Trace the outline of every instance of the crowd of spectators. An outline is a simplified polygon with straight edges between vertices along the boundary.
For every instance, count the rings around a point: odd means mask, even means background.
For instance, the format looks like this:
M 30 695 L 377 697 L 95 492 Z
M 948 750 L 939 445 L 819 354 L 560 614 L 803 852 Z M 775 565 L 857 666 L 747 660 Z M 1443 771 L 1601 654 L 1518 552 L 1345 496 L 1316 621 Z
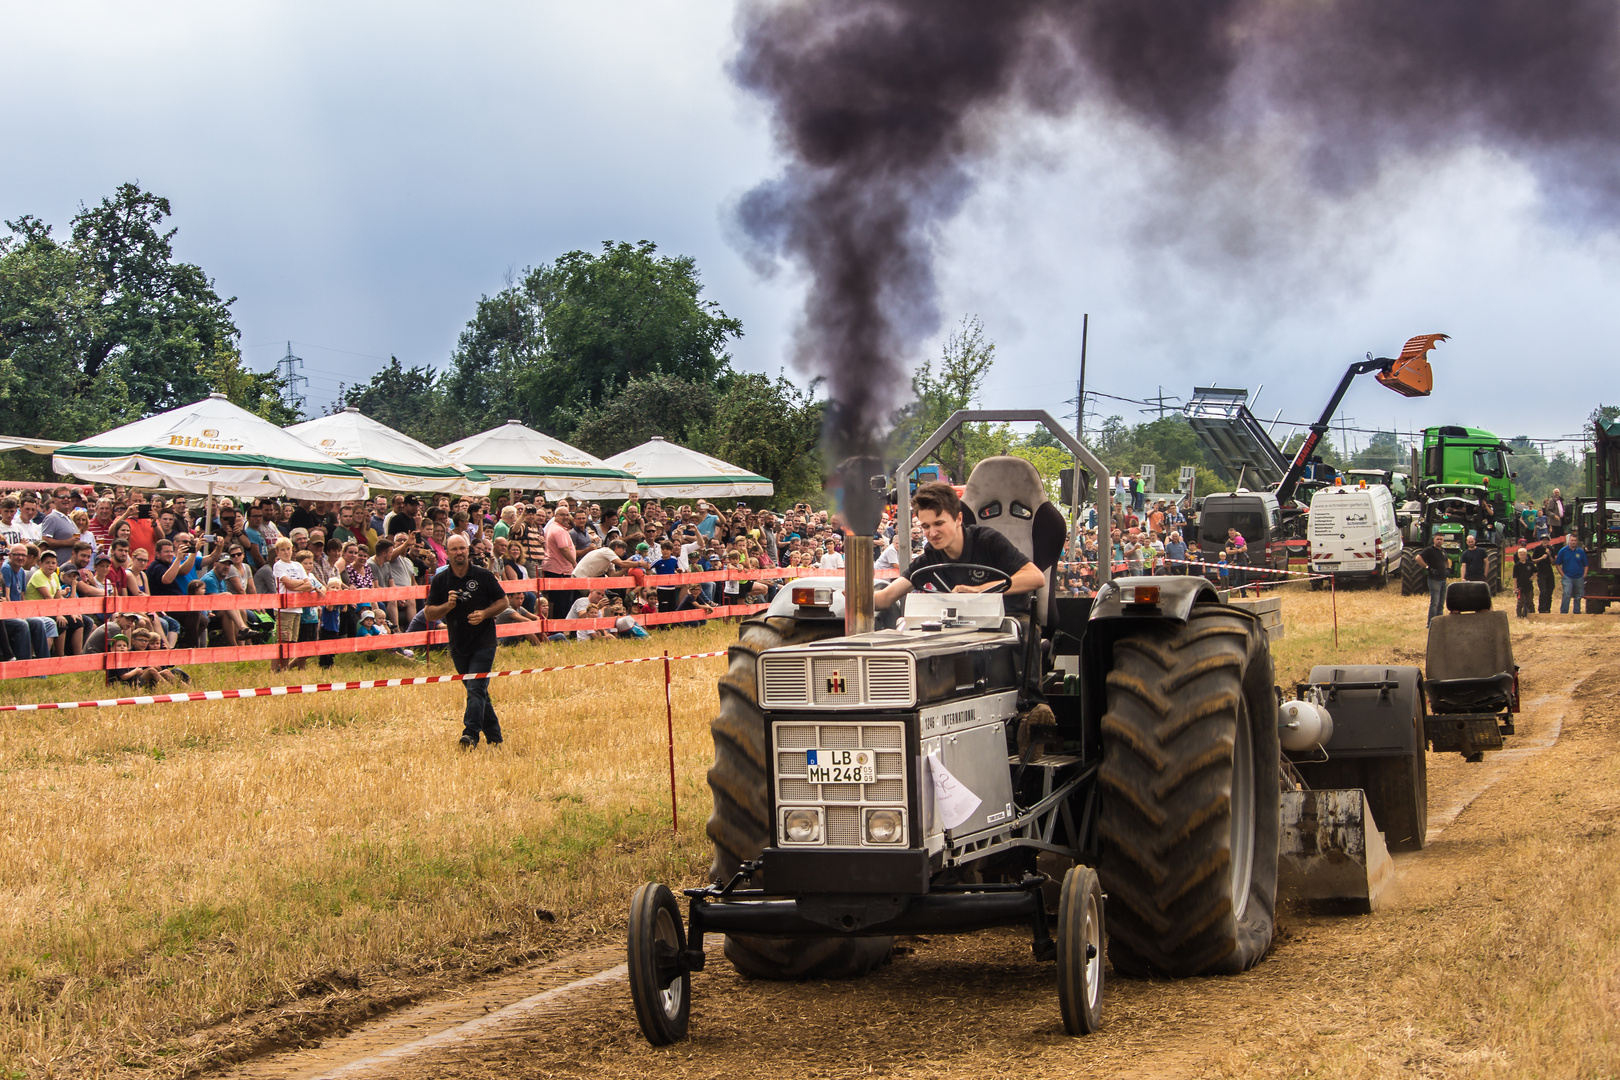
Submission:
M 748 578 L 747 572 L 783 567 L 842 568 L 842 535 L 823 513 L 802 504 L 782 515 L 738 505 L 728 510 L 703 499 L 668 507 L 658 498 L 607 505 L 581 500 L 476 499 L 399 494 L 363 502 L 322 503 L 288 499 L 215 500 L 213 520 L 204 521 L 206 500 L 196 496 L 65 485 L 42 494 L 26 490 L 0 497 L 0 533 L 8 547 L 0 576 L 0 660 L 386 635 L 428 629 L 421 600 L 322 604 L 327 592 L 426 585 L 447 562 L 446 541 L 457 534 L 468 539 L 474 561 L 506 581 L 546 578 L 628 578 L 632 586 L 604 591 L 587 585 L 517 593 L 499 621 L 535 624 L 526 640 L 646 635 L 639 616 L 767 602 L 780 587 L 780 577 Z M 4 601 L 214 594 L 308 597 L 305 607 L 280 599 L 264 607 L 146 613 L 118 611 L 116 602 L 95 613 L 4 618 Z M 109 681 L 152 685 L 185 678 L 185 673 L 132 660 L 109 675 Z M 732 580 L 659 586 L 660 576 L 715 570 L 736 571 Z M 613 630 L 560 631 L 561 619 L 615 619 Z
M 1204 568 L 1190 566 L 1188 559 L 1197 559 L 1185 538 L 1189 522 L 1185 499 L 1144 499 L 1138 482 L 1127 476 L 1120 479 L 1139 485 L 1134 489 L 1115 493 L 1109 530 L 1111 572 L 1115 575 L 1179 575 L 1202 572 Z M 1078 533 L 1078 550 L 1073 540 L 1066 544 L 1059 566 L 1058 582 L 1065 593 L 1087 597 L 1095 591 L 1099 533 L 1097 507 L 1093 505 L 1081 508 L 1081 527 Z M 1237 588 L 1245 584 L 1244 568 L 1249 562 L 1243 535 L 1231 530 L 1214 571 L 1224 584 Z

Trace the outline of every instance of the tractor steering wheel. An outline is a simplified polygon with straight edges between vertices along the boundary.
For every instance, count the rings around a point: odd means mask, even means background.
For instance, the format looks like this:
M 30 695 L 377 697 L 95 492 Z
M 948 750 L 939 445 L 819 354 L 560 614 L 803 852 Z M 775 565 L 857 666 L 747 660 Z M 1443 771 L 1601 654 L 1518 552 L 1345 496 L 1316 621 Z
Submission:
M 948 593 L 953 591 L 953 587 L 944 580 L 943 571 L 980 571 L 997 577 L 991 588 L 982 590 L 982 594 L 995 594 L 1008 592 L 1012 579 L 1010 575 L 999 569 L 981 564 L 963 563 L 935 563 L 923 567 L 911 573 L 910 579 L 914 588 L 920 589 L 921 583 L 918 579 L 922 577 L 932 578 L 939 591 Z

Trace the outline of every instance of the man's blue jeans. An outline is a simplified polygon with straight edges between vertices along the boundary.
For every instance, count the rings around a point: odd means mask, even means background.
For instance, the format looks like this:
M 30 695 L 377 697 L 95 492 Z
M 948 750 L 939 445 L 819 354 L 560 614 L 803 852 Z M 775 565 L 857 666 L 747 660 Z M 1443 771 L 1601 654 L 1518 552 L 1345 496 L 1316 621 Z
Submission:
M 476 742 L 481 732 L 489 744 L 499 744 L 503 738 L 499 723 L 490 700 L 487 679 L 468 679 L 463 681 L 466 689 L 466 705 L 464 717 L 464 734 Z M 451 650 L 452 662 L 458 674 L 481 673 L 491 671 L 497 647 L 491 646 L 466 656 Z
M 31 642 L 31 629 L 27 621 L 20 619 L 8 619 L 3 620 L 4 628 L 13 657 L 17 660 L 25 660 L 32 659 L 34 655 Z
M 1584 576 L 1578 577 L 1571 577 L 1567 575 L 1562 575 L 1563 588 L 1560 609 L 1560 613 L 1571 613 L 1571 604 L 1573 600 L 1573 613 L 1580 615 L 1585 583 Z
M 1444 602 L 1447 580 L 1430 577 L 1428 581 L 1430 600 L 1428 618 L 1429 622 L 1444 612 Z

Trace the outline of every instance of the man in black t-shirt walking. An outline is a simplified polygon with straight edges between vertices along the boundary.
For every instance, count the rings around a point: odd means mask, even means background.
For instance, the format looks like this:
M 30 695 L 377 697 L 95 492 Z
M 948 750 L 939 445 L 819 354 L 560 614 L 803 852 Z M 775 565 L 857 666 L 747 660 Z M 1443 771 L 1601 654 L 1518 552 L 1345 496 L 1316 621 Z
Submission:
M 921 485 L 911 501 L 928 546 L 903 574 L 875 595 L 875 608 L 885 609 L 913 589 L 911 578 L 925 567 L 940 564 L 973 564 L 1003 571 L 1011 579 L 1005 609 L 1010 612 L 1027 610 L 1029 594 L 1036 592 L 1045 582 L 1045 574 L 1001 533 L 987 527 L 961 523 L 961 502 L 950 485 L 935 482 Z M 1001 582 L 999 578 L 990 579 L 978 571 L 957 571 L 955 583 L 950 575 L 927 574 L 925 584 L 937 587 L 949 583 L 952 592 L 971 593 L 985 592 Z M 972 580 L 976 573 L 981 580 Z
M 442 620 L 448 632 L 450 657 L 458 675 L 487 673 L 492 669 L 497 647 L 496 617 L 510 606 L 500 582 L 489 570 L 471 563 L 469 542 L 465 536 L 453 535 L 445 543 L 449 563 L 432 580 L 425 610 L 427 625 Z M 502 743 L 502 733 L 489 696 L 487 678 L 469 678 L 464 681 L 467 696 L 463 732 L 458 743 L 464 750 L 476 747 L 481 732 L 490 745 Z

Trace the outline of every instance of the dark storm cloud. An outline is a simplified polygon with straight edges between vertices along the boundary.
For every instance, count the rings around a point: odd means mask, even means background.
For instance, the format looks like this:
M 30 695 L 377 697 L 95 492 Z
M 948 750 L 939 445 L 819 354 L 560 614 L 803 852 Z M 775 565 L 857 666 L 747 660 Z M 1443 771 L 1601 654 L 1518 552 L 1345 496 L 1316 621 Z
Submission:
M 1229 198 L 1240 170 L 1298 173 L 1323 201 L 1362 190 L 1394 162 L 1480 146 L 1504 153 L 1530 168 L 1555 214 L 1610 225 L 1620 204 L 1620 6 L 1595 0 L 1550 5 L 1520 0 L 1326 0 L 1310 3 L 1257 0 L 996 0 L 842 0 L 770 4 L 750 1 L 741 6 L 733 79 L 769 102 L 786 169 L 740 201 L 737 218 L 758 256 L 781 257 L 807 270 L 811 279 L 794 351 L 803 370 L 826 376 L 839 413 L 830 434 L 839 453 L 861 448 L 903 390 L 918 344 L 940 326 L 933 252 L 939 234 L 974 190 L 975 170 L 1003 145 L 996 131 L 1031 115 L 1061 116 L 1084 104 L 1121 116 L 1171 142 L 1182 162 L 1180 182 L 1154 186 L 1144 215 L 1170 221 L 1185 213 L 1217 231 L 1229 225 L 1220 206 L 1200 205 L 1199 169 Z M 1309 201 L 1291 208 L 1303 230 L 1313 210 Z M 1280 124 L 1289 138 L 1260 138 L 1261 130 Z

